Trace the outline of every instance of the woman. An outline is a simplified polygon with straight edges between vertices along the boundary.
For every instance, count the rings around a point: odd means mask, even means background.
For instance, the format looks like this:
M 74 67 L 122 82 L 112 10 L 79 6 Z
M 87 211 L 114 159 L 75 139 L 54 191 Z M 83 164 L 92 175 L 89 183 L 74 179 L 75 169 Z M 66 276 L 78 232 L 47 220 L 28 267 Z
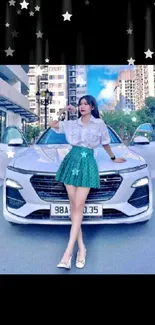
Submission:
M 76 259 L 76 268 L 83 268 L 86 260 L 86 249 L 83 240 L 81 225 L 83 217 L 83 211 L 87 197 L 91 188 L 100 188 L 100 181 L 97 163 L 94 157 L 94 149 L 101 143 L 108 154 L 114 163 L 122 163 L 126 160 L 123 158 L 116 158 L 113 153 L 109 145 L 110 139 L 107 127 L 103 120 L 100 118 L 97 103 L 94 97 L 89 95 L 87 95 L 80 98 L 78 106 L 78 120 L 58 121 L 51 121 L 49 125 L 59 133 L 65 133 L 67 141 L 72 145 L 72 148 L 63 160 L 56 174 L 56 180 L 65 184 L 70 203 L 72 224 L 71 228 L 69 241 L 63 256 L 57 267 L 69 269 L 71 268 L 71 262 L 74 246 L 77 239 L 78 245 L 78 251 Z M 69 110 L 75 111 L 77 109 L 73 106 L 69 105 L 62 111 Z

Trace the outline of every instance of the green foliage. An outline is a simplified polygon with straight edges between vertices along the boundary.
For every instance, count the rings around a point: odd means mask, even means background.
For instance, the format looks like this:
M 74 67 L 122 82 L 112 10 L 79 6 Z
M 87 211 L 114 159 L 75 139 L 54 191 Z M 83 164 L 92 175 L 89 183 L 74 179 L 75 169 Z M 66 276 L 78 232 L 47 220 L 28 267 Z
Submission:
M 101 116 L 107 125 L 111 126 L 118 134 L 122 139 L 123 140 L 127 139 L 130 140 L 137 127 L 141 124 L 146 123 L 151 123 L 155 128 L 155 97 L 147 97 L 145 100 L 144 107 L 141 109 L 134 111 L 133 111 L 129 114 L 125 114 L 123 110 L 117 111 L 105 111 L 101 113 Z M 136 120 L 137 121 L 132 121 L 133 116 L 134 118 L 135 116 Z
M 32 141 L 33 141 L 39 136 L 40 132 L 40 128 L 37 126 L 33 127 L 35 126 L 30 125 L 26 125 L 25 135 L 28 142 L 28 143 L 32 143 Z

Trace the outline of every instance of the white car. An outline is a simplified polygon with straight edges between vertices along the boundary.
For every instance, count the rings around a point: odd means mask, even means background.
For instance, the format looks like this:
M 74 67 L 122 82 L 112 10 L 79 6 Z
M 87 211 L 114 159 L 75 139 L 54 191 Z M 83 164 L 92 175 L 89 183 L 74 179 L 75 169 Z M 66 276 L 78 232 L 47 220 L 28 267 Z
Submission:
M 150 123 L 146 123 L 139 125 L 139 126 L 133 135 L 129 145 L 129 148 L 134 152 L 142 156 L 145 160 L 148 165 L 150 171 L 151 177 L 153 180 L 155 177 L 155 166 L 154 162 L 155 156 L 155 131 L 153 127 Z
M 24 147 L 20 149 L 10 161 L 6 169 L 3 188 L 3 210 L 4 218 L 11 223 L 26 224 L 44 224 L 48 225 L 61 224 L 70 224 L 70 206 L 65 186 L 55 180 L 55 175 L 60 164 L 71 148 L 66 139 L 65 135 L 56 133 L 53 129 L 49 128 L 40 136 L 35 145 L 28 148 Z M 132 223 L 148 221 L 151 218 L 153 211 L 152 184 L 150 174 L 145 160 L 139 155 L 129 150 L 127 146 L 123 144 L 121 140 L 112 128 L 108 127 L 111 143 L 112 150 L 117 157 L 125 157 L 127 161 L 125 163 L 119 164 L 112 161 L 101 145 L 94 150 L 94 154 L 98 165 L 101 186 L 100 189 L 91 189 L 87 199 L 83 214 L 83 224 L 111 224 Z M 14 144 L 24 141 L 20 139 L 13 140 Z

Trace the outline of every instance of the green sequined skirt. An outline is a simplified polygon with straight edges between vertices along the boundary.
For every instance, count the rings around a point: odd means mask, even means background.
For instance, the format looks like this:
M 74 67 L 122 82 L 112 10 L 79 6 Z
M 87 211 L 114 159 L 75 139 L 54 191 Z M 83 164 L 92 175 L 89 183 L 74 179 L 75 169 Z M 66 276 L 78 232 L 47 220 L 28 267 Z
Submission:
M 94 156 L 94 150 L 92 149 L 87 148 L 83 147 L 73 146 L 72 148 L 62 161 L 60 166 L 56 174 L 56 180 L 62 183 L 71 185 L 75 186 L 93 188 L 100 188 L 100 180 L 98 168 L 97 163 Z

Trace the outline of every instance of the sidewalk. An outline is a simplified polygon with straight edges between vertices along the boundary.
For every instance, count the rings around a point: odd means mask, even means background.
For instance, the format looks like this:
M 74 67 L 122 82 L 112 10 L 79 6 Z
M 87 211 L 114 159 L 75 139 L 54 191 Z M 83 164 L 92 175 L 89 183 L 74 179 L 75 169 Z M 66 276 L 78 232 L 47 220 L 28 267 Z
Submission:
M 4 180 L 0 179 L 0 188 L 3 184 L 3 181 Z

